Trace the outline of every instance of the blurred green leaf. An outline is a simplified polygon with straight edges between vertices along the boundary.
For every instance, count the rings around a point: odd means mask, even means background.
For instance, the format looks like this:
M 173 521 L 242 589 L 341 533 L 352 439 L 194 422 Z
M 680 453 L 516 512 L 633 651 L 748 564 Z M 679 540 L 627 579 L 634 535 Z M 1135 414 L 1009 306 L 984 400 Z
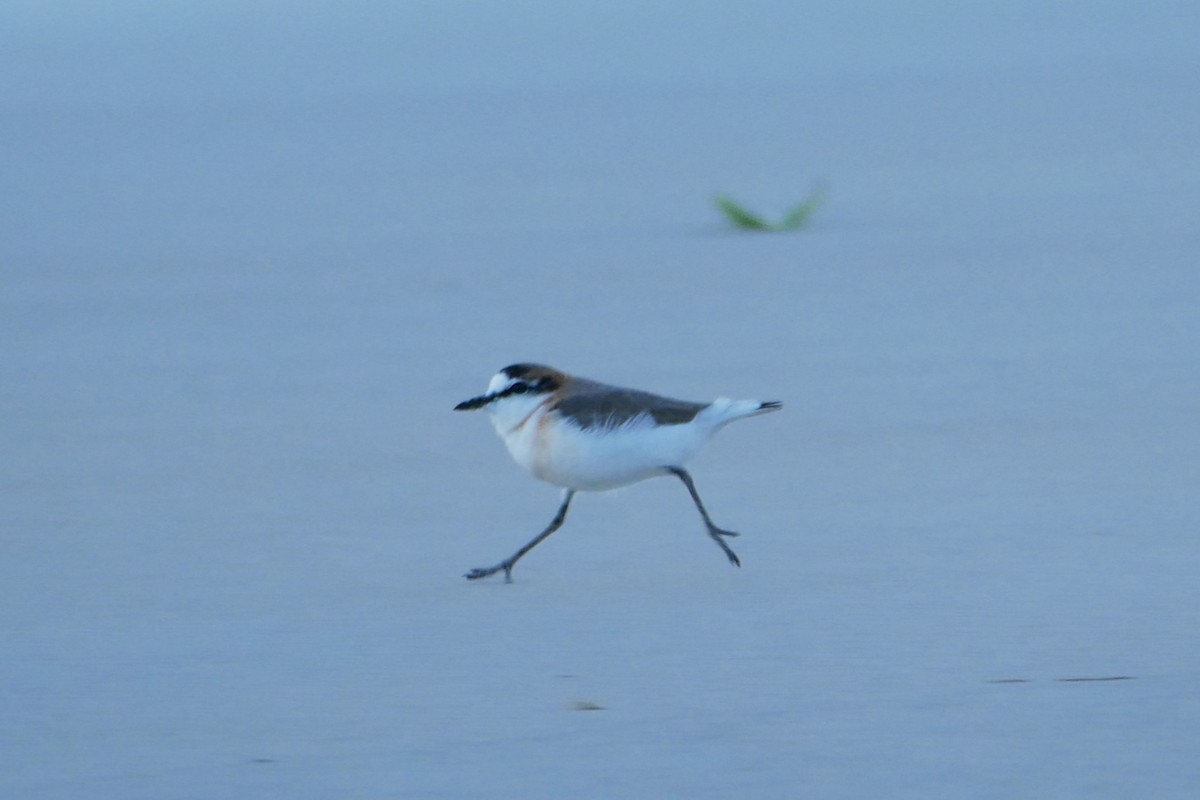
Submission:
M 825 191 L 823 186 L 818 186 L 807 199 L 793 209 L 782 219 L 777 227 L 778 230 L 793 230 L 804 226 L 813 212 L 823 204 Z
M 715 202 L 733 224 L 740 228 L 754 230 L 771 230 L 772 226 L 764 220 L 748 211 L 726 196 L 715 197 Z
M 748 230 L 779 232 L 799 229 L 807 224 L 811 216 L 823 203 L 825 195 L 825 187 L 819 184 L 806 199 L 791 210 L 778 223 L 772 223 L 749 211 L 725 195 L 720 195 L 715 198 L 715 203 L 735 227 Z

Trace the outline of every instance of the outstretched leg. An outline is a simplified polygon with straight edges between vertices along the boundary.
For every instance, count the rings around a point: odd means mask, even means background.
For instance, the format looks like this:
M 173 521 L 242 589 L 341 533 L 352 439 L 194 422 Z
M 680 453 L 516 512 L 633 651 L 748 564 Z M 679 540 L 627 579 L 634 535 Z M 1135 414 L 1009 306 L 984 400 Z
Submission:
M 489 576 L 503 570 L 507 584 L 512 582 L 511 573 L 517 561 L 538 544 L 561 527 L 565 519 L 569 505 L 575 493 L 575 489 L 567 489 L 564 494 L 562 502 L 555 516 L 548 527 L 527 544 L 522 547 L 509 558 L 490 568 L 474 568 L 463 576 L 470 580 L 475 580 Z
M 733 564 L 740 567 L 740 560 L 727 544 L 723 541 L 722 537 L 736 537 L 738 533 L 718 528 L 711 520 L 688 472 L 682 468 L 669 466 L 664 469 L 680 478 L 687 488 L 705 523 L 709 535 L 722 550 Z

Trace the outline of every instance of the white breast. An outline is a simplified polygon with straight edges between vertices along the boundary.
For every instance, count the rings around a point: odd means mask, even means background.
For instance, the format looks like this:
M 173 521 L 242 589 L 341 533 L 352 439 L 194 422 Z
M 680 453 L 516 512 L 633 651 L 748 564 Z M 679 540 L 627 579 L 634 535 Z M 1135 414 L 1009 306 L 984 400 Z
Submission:
M 495 429 L 504 442 L 511 456 L 519 465 L 536 474 L 535 465 L 539 449 L 540 429 L 545 412 L 545 397 L 527 396 L 508 397 L 489 408 L 491 420 Z

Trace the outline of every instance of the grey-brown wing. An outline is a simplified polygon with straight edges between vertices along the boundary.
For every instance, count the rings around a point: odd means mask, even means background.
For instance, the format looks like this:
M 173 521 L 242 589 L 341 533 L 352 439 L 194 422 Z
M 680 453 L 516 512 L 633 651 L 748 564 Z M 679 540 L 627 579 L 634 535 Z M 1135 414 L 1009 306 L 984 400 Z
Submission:
M 576 378 L 571 385 L 571 393 L 557 404 L 556 409 L 560 414 L 571 419 L 582 428 L 611 427 L 622 425 L 639 416 L 647 414 L 659 425 L 672 425 L 690 422 L 707 404 L 672 399 L 645 392 L 606 385 Z

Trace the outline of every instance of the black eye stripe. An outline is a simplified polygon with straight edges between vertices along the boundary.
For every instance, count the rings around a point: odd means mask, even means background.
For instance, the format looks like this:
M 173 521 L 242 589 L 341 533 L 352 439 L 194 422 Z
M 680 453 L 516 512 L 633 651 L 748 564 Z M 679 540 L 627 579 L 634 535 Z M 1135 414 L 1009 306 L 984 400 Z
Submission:
M 499 391 L 480 396 L 456 405 L 456 410 L 472 410 L 485 407 L 493 402 L 513 395 L 531 392 L 546 392 L 553 391 L 559 387 L 554 378 L 544 377 L 532 385 L 523 381 L 518 381 Z

